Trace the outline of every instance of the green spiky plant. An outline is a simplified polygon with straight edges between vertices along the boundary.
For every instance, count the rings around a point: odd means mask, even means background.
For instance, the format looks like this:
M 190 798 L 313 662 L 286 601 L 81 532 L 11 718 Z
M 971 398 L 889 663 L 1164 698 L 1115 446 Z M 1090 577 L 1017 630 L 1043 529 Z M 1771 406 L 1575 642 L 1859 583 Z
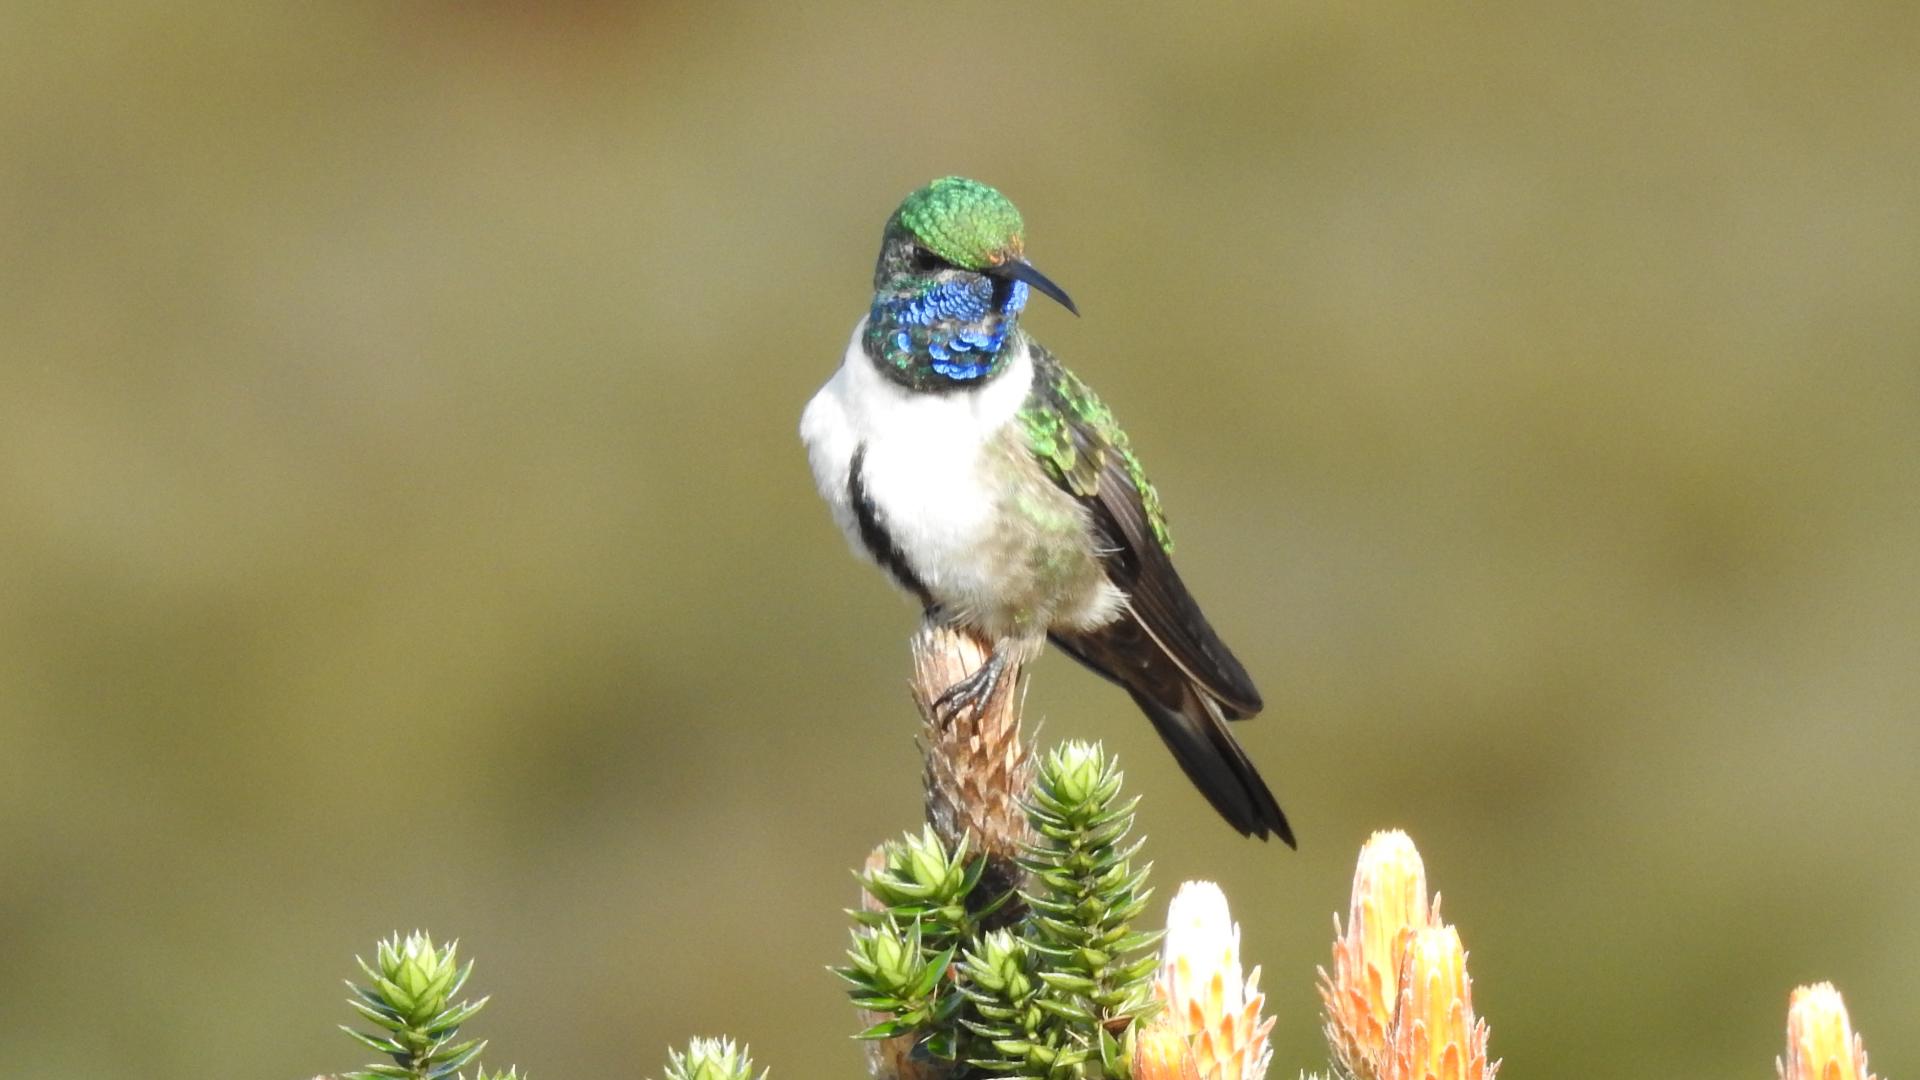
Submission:
M 454 1002 L 472 971 L 472 962 L 457 964 L 457 942 L 438 948 L 426 932 L 417 931 L 402 938 L 398 933 L 377 943 L 373 962 L 355 958 L 369 981 L 364 985 L 348 984 L 353 993 L 348 1003 L 383 1033 L 369 1034 L 341 1024 L 342 1029 L 362 1044 L 393 1059 L 393 1064 L 380 1063 L 340 1075 L 336 1080 L 465 1080 L 460 1070 L 475 1060 L 487 1044 L 483 1039 L 457 1040 L 458 1028 L 480 1011 L 490 998 Z M 685 1051 L 669 1049 L 663 1080 L 767 1080 L 766 1070 L 755 1076 L 748 1048 L 725 1038 L 694 1038 Z M 524 1080 L 517 1067 L 491 1072 L 477 1066 L 472 1080 Z
M 753 1064 L 747 1047 L 725 1038 L 694 1038 L 685 1052 L 670 1049 L 664 1080 L 767 1080 L 767 1073 L 764 1069 L 756 1078 L 753 1073 Z
M 985 860 L 970 857 L 964 839 L 949 851 L 931 831 L 883 846 L 880 867 L 861 877 L 870 905 L 857 913 L 849 963 L 836 971 L 851 984 L 857 1006 L 878 1017 L 861 1035 L 869 1039 L 912 1039 L 909 1055 L 933 1064 L 933 1072 L 1078 1080 L 1127 1076 L 1126 1038 L 1134 1021 L 1152 1010 L 1151 977 L 1157 961 L 1148 951 L 1160 935 L 1132 928 L 1147 904 L 1147 868 L 1131 864 L 1140 842 L 1128 842 L 1136 801 L 1122 798 L 1118 764 L 1096 744 L 1069 742 L 1043 760 L 1025 806 L 1034 838 L 1019 861 L 1026 882 L 1016 892 L 1023 915 L 1009 927 L 987 931 L 983 922 L 1011 896 L 977 896 Z
M 1024 807 L 1031 837 L 1018 861 L 1019 888 L 997 892 L 985 884 L 988 858 L 974 854 L 966 837 L 948 846 L 931 827 L 883 845 L 859 880 L 869 903 L 857 912 L 847 964 L 835 970 L 851 984 L 853 1001 L 871 1017 L 861 1038 L 904 1041 L 912 1058 L 932 1063 L 931 1074 L 1091 1080 L 1127 1076 L 1126 1039 L 1134 1021 L 1151 1010 L 1150 980 L 1156 959 L 1147 951 L 1160 934 L 1132 929 L 1148 901 L 1147 868 L 1132 865 L 1140 841 L 1129 841 L 1136 799 L 1123 798 L 1118 764 L 1096 744 L 1074 742 L 1057 749 L 1041 762 Z M 350 1005 L 378 1030 L 372 1033 L 341 1025 L 355 1040 L 390 1059 L 344 1075 L 352 1080 L 445 1080 L 475 1062 L 487 1043 L 458 1035 L 489 999 L 457 1000 L 473 969 L 457 959 L 457 943 L 438 947 L 424 931 L 378 941 L 372 961 L 359 960 L 366 983 L 351 984 Z M 757 1080 L 744 1051 L 723 1040 L 694 1040 L 686 1052 L 671 1051 L 665 1080 Z M 520 1080 L 517 1070 L 490 1074 L 482 1070 L 475 1080 Z
M 455 1075 L 483 1051 L 486 1040 L 457 1040 L 460 1027 L 483 1008 L 489 999 L 454 1001 L 472 972 L 472 961 L 462 966 L 457 961 L 457 942 L 437 948 L 427 933 L 417 931 L 403 939 L 397 933 L 376 945 L 374 963 L 355 958 L 369 981 L 366 985 L 347 983 L 353 994 L 348 1004 L 382 1031 L 371 1035 L 343 1024 L 341 1029 L 366 1046 L 393 1059 L 391 1064 L 379 1063 L 345 1075 L 351 1080 L 436 1080 Z M 518 1075 L 511 1069 L 505 1074 L 477 1073 L 479 1080 L 501 1080 Z
M 1158 958 L 1148 951 L 1162 935 L 1135 929 L 1149 899 L 1147 865 L 1134 865 L 1141 841 L 1130 838 L 1137 800 L 1125 796 L 1118 763 L 1097 744 L 1074 741 L 1038 757 L 1019 736 L 1021 678 L 1016 670 L 983 705 L 958 712 L 941 708 L 942 691 L 982 662 L 978 643 L 931 623 L 915 638 L 915 699 L 922 713 L 927 827 L 880 846 L 858 876 L 863 894 L 845 964 L 837 969 L 863 1013 L 871 1074 L 894 1080 L 963 1080 L 991 1076 L 1060 1080 L 1128 1080 L 1137 1026 L 1157 1008 L 1151 985 Z M 486 1002 L 455 1001 L 472 970 L 422 933 L 381 941 L 351 1004 L 380 1030 L 353 1037 L 392 1060 L 351 1074 L 357 1080 L 443 1080 L 477 1059 L 485 1044 L 458 1033 Z M 665 1080 L 756 1080 L 743 1052 L 724 1041 L 696 1039 L 685 1053 L 671 1053 Z M 490 1077 L 482 1071 L 478 1080 L 519 1080 L 516 1072 Z

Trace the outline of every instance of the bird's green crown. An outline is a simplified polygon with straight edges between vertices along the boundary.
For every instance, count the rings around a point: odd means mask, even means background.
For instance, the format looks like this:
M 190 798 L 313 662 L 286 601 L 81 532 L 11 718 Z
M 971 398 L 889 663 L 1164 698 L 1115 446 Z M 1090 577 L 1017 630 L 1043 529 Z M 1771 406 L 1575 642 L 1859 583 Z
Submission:
M 929 251 L 957 267 L 979 273 L 1021 253 L 1024 225 L 1020 214 L 1008 198 L 989 185 L 965 177 L 951 176 L 936 180 L 904 198 L 893 219 Z

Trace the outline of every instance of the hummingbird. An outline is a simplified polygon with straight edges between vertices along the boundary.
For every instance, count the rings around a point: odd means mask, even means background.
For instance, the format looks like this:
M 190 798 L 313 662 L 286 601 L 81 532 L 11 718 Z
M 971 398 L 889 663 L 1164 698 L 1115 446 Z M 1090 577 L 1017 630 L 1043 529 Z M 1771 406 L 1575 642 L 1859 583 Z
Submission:
M 1248 673 L 1212 628 L 1173 567 L 1173 543 L 1159 497 L 1112 412 L 1088 386 L 1020 328 L 1018 320 L 1034 290 L 1079 314 L 1069 295 L 1025 259 L 1023 217 L 1006 197 L 986 183 L 950 175 L 908 194 L 883 227 L 870 310 L 856 325 L 840 366 L 804 409 L 800 430 L 817 486 L 849 543 L 921 603 L 928 615 L 992 643 L 987 662 L 941 698 L 943 705 L 985 700 L 1008 669 L 1037 657 L 1048 642 L 1131 695 L 1201 794 L 1241 834 L 1296 843 L 1284 813 L 1227 724 L 1259 713 L 1262 700 Z

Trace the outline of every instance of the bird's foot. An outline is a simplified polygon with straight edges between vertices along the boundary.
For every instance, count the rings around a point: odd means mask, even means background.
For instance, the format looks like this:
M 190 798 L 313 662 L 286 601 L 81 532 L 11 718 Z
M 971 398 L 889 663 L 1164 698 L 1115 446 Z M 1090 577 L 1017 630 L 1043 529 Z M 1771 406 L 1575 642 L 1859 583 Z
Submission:
M 933 702 L 934 715 L 949 721 L 964 712 L 980 713 L 996 694 L 1010 662 L 1002 648 L 996 647 L 981 666 L 966 677 L 950 686 Z

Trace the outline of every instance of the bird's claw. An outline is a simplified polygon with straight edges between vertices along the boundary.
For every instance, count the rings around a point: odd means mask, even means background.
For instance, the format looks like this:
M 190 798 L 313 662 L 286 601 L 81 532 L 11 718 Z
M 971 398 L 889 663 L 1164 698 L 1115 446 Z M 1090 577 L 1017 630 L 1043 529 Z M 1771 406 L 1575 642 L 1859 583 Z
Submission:
M 978 714 L 994 696 L 999 687 L 1007 665 L 1001 651 L 996 649 L 982 665 L 968 676 L 948 687 L 933 703 L 933 710 L 937 716 L 950 721 L 966 710 Z

